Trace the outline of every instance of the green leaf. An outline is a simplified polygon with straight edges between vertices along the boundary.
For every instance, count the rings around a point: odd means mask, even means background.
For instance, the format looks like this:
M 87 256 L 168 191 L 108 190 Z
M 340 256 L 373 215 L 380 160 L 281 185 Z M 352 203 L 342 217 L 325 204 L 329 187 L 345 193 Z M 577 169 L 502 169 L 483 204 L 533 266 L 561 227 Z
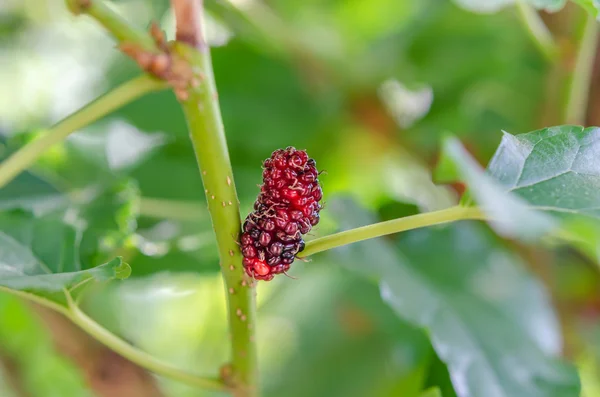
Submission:
M 424 229 L 404 233 L 397 248 L 393 243 L 378 239 L 342 247 L 334 251 L 336 261 L 353 271 L 380 283 L 382 296 L 400 317 L 427 329 L 436 352 L 447 365 L 458 397 L 484 396 L 507 397 L 574 397 L 579 395 L 579 381 L 573 368 L 557 359 L 561 344 L 558 325 L 548 298 L 540 285 L 523 270 L 520 259 L 503 248 L 492 234 L 483 227 L 469 222 L 462 222 L 449 227 Z M 371 223 L 373 219 L 348 202 L 333 202 L 328 209 L 335 212 L 343 228 Z
M 62 305 L 66 304 L 64 291 L 83 284 L 93 279 L 104 280 L 115 278 L 122 279 L 130 274 L 130 267 L 119 258 L 93 266 L 92 257 L 97 258 L 101 248 L 98 241 L 101 237 L 112 232 L 119 233 L 118 225 L 113 225 L 109 220 L 114 218 L 114 214 L 103 212 L 106 196 L 100 195 L 101 200 L 91 200 L 81 207 L 70 207 L 67 211 L 61 210 L 42 214 L 21 210 L 0 212 L 0 260 L 3 265 L 0 269 L 0 288 L 28 293 L 27 297 L 34 299 L 33 295 Z M 86 246 L 81 246 L 84 241 L 90 241 Z M 105 254 L 105 258 L 113 255 Z M 88 215 L 87 219 L 80 216 Z
M 552 12 L 560 10 L 565 4 L 567 0 L 454 0 L 458 5 L 466 9 L 474 12 L 489 13 L 498 11 L 503 8 L 514 4 L 518 1 L 524 1 L 537 8 Z M 582 0 L 586 2 L 591 0 Z
M 468 200 L 462 200 L 463 204 L 473 198 L 478 205 L 488 216 L 492 225 L 501 234 L 510 236 L 514 235 L 524 239 L 530 240 L 547 233 L 555 226 L 552 220 L 548 215 L 540 213 L 529 207 L 528 203 L 524 200 L 507 192 L 505 188 L 484 172 L 456 138 L 450 137 L 444 141 L 442 158 L 446 163 L 451 162 L 455 169 L 452 173 L 462 178 L 467 184 L 470 190 L 466 196 Z M 451 167 L 445 166 L 446 170 Z
M 80 254 L 82 262 L 87 263 L 91 266 L 102 262 L 125 243 L 136 231 L 139 212 L 139 202 L 140 194 L 136 183 L 131 178 L 115 182 L 108 186 L 93 187 L 90 197 L 84 204 L 80 205 L 79 217 L 85 221 L 86 227 L 81 239 Z
M 7 185 L 0 190 L 0 210 L 22 209 L 29 210 L 39 213 L 47 212 L 64 206 L 67 202 L 65 196 L 55 187 L 46 181 L 28 172 L 24 172 L 18 176 Z
M 545 234 L 548 241 L 569 242 L 595 259 L 600 258 L 600 164 L 600 129 L 593 127 L 584 129 L 578 126 L 562 126 L 548 128 L 515 136 L 505 133 L 500 144 L 485 173 L 455 138 L 446 139 L 438 173 L 446 181 L 460 178 L 470 187 L 462 202 L 470 204 L 471 197 L 490 218 L 490 223 L 500 234 L 531 240 Z
M 0 213 L 0 260 L 3 265 L 0 269 L 0 287 L 25 292 L 62 304 L 66 303 L 63 291 L 92 279 L 103 280 L 114 278 L 122 278 L 127 275 L 127 265 L 118 257 L 109 262 L 93 268 L 86 268 L 80 263 L 77 250 L 79 233 L 75 227 L 64 222 L 56 214 L 37 218 L 28 213 L 18 212 Z
M 562 237 L 574 239 L 576 244 L 597 257 L 599 248 L 597 236 L 600 231 L 600 128 L 595 127 L 585 128 L 578 126 L 561 126 L 547 128 L 516 136 L 505 134 L 494 156 L 487 167 L 488 174 L 498 181 L 504 188 L 527 202 L 530 207 L 551 214 L 560 221 L 563 228 Z M 514 217 L 517 222 L 519 217 Z

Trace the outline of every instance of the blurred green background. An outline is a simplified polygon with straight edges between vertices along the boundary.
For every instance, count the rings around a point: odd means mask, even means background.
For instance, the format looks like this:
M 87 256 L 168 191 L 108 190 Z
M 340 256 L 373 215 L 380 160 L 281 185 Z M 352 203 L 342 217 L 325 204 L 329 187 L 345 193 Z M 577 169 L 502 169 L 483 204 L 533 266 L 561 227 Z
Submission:
M 430 177 L 439 155 L 440 137 L 449 132 L 458 136 L 477 160 L 486 165 L 505 131 L 516 134 L 559 123 L 561 73 L 538 52 L 514 6 L 491 15 L 467 12 L 448 0 L 326 0 L 239 2 L 248 12 L 245 19 L 220 2 L 205 0 L 210 11 L 208 28 L 217 83 L 237 187 L 244 214 L 253 206 L 261 176 L 260 163 L 275 149 L 291 145 L 306 149 L 326 173 L 322 178 L 327 207 L 312 237 L 372 222 L 448 207 L 458 201 L 462 186 L 436 186 Z M 292 279 L 283 277 L 259 286 L 259 346 L 262 382 L 267 396 L 421 397 L 574 396 L 555 356 L 561 355 L 577 365 L 586 397 L 600 397 L 600 381 L 596 369 L 600 356 L 598 266 L 568 248 L 547 249 L 499 239 L 484 225 L 463 221 L 453 226 L 417 231 L 341 249 L 293 265 Z M 129 281 L 97 286 L 83 303 L 87 312 L 103 325 L 141 349 L 196 372 L 213 373 L 228 355 L 228 340 L 217 255 L 199 175 L 181 111 L 171 91 L 146 96 L 76 134 L 47 153 L 32 170 L 36 178 L 50 181 L 63 192 L 79 191 L 92 184 L 105 183 L 126 191 L 139 207 L 125 211 L 118 202 L 93 210 L 111 228 L 124 233 L 123 254 L 134 270 Z M 61 0 L 0 0 L 0 130 L 4 157 L 71 112 L 138 73 L 135 64 L 117 51 L 111 37 L 89 18 L 70 16 Z M 59 316 L 3 293 L 0 297 L 0 396 L 193 396 L 214 395 L 149 375 L 101 346 Z M 167 0 L 122 0 L 113 2 L 121 14 L 141 28 L 156 19 L 172 39 L 173 19 Z M 573 20 L 581 11 L 573 5 L 556 14 L 542 16 L 561 42 L 569 42 Z M 38 202 L 49 199 L 32 188 L 18 193 Z M 588 123 L 595 124 L 593 108 L 600 92 L 593 88 Z M 86 235 L 82 251 L 97 243 L 100 235 Z M 384 273 L 389 262 L 403 264 L 398 274 Z M 370 281 L 385 274 L 395 286 Z M 19 195 L 6 190 L 2 200 Z M 506 382 L 501 392 L 491 384 Z M 389 290 L 402 291 L 402 296 L 390 296 Z M 439 322 L 430 321 L 438 313 L 444 314 Z

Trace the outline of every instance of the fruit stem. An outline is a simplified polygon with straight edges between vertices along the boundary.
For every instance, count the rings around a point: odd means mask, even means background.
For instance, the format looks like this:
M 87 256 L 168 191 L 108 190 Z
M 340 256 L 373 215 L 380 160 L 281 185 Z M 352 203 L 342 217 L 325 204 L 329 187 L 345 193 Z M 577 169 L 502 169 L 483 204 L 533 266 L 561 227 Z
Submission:
M 254 340 L 255 320 L 255 296 L 254 285 L 244 274 L 238 242 L 241 226 L 238 201 L 218 99 L 208 46 L 202 42 L 202 32 L 198 32 L 198 38 L 187 40 L 195 43 L 194 47 L 178 41 L 173 44 L 173 51 L 190 65 L 193 74 L 189 86 L 185 87 L 184 95 L 178 95 L 187 121 L 192 143 L 200 170 L 219 251 L 221 269 L 226 289 L 229 323 L 231 334 L 231 376 L 224 375 L 226 383 L 234 388 L 235 396 L 252 397 L 258 395 L 258 374 L 256 348 Z M 198 26 L 204 27 L 202 12 L 198 12 Z M 184 6 L 183 1 L 172 1 L 173 7 Z M 185 23 L 185 19 L 176 23 Z M 182 14 L 175 11 L 176 16 Z
M 584 20 L 575 24 L 577 30 L 574 38 L 577 51 L 574 64 L 567 79 L 567 86 L 566 99 L 564 109 L 564 122 L 568 124 L 584 125 L 587 111 L 590 86 L 598 41 L 598 23 L 593 15 L 583 12 L 580 18 Z
M 304 250 L 297 256 L 306 257 L 324 251 L 357 242 L 409 230 L 441 224 L 454 221 L 471 219 L 476 220 L 483 220 L 487 217 L 479 208 L 475 207 L 454 206 L 446 209 L 391 220 L 361 227 L 337 233 L 307 242 Z
M 166 84 L 148 75 L 142 75 L 124 83 L 118 87 L 100 97 L 56 124 L 41 136 L 28 143 L 0 164 L 0 188 L 4 186 L 30 166 L 47 150 L 53 145 L 62 141 L 70 134 L 86 126 L 117 109 L 147 93 L 165 88 Z

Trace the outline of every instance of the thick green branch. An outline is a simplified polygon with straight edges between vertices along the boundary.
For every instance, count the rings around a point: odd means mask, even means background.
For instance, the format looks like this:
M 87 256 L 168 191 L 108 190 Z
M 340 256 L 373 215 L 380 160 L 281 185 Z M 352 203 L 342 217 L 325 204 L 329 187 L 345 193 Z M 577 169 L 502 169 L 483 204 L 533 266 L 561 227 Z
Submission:
M 553 38 L 551 33 L 536 10 L 524 0 L 517 0 L 516 5 L 519 16 L 530 37 L 540 52 L 548 61 L 552 62 L 556 60 L 558 53 L 558 48 Z
M 587 112 L 587 108 L 591 81 L 598 40 L 598 23 L 594 17 L 590 14 L 582 14 L 581 19 L 581 23 L 575 23 L 577 29 L 574 40 L 577 47 L 577 51 L 574 62 L 574 66 L 570 70 L 569 76 L 566 83 L 564 122 L 568 124 L 584 125 Z
M 226 288 L 231 339 L 232 359 L 231 363 L 232 377 L 225 380 L 234 387 L 237 396 L 251 397 L 258 394 L 258 373 L 254 332 L 256 327 L 255 316 L 255 293 L 250 281 L 245 276 L 242 265 L 242 257 L 237 243 L 241 227 L 238 200 L 220 110 L 208 46 L 195 40 L 197 44 L 196 48 L 177 41 L 173 48 L 174 52 L 191 66 L 192 74 L 189 84 L 182 95 L 178 95 L 186 117 L 193 146 L 201 173 L 207 199 L 209 210 L 216 236 L 220 258 L 220 264 Z M 173 1 L 174 6 L 182 3 Z M 203 26 L 201 18 L 198 26 Z
M 345 231 L 320 238 L 307 242 L 305 249 L 301 253 L 300 257 L 306 257 L 324 251 L 360 241 L 419 228 L 441 224 L 459 220 L 476 219 L 486 219 L 485 214 L 479 209 L 475 207 L 468 207 L 456 206 L 447 209 L 400 218 L 392 220 L 369 225 Z
M 70 134 L 86 126 L 117 109 L 147 93 L 165 88 L 166 84 L 146 75 L 142 75 L 125 83 L 100 97 L 83 108 L 59 122 L 40 137 L 28 143 L 0 164 L 0 187 L 4 186 L 12 180 L 19 174 L 30 166 L 48 149 L 53 145 L 62 141 Z
M 96 0 L 66 0 L 67 5 L 74 14 L 86 14 L 95 19 L 121 43 L 125 42 L 130 44 L 134 44 L 147 51 L 153 52 L 156 51 L 156 45 L 152 37 L 148 32 L 134 28 L 125 20 L 102 1 Z

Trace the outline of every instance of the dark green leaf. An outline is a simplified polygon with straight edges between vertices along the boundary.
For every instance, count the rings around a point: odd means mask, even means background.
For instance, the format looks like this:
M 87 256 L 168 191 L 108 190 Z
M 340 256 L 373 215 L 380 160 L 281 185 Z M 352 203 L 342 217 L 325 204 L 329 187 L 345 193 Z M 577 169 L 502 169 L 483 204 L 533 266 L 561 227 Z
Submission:
M 404 234 L 398 249 L 381 239 L 350 245 L 336 250 L 337 262 L 356 272 L 380 283 L 383 298 L 401 317 L 427 329 L 435 349 L 440 357 L 447 365 L 458 396 L 531 397 L 575 397 L 579 395 L 579 384 L 575 370 L 557 359 L 561 343 L 558 325 L 545 292 L 535 280 L 523 271 L 519 258 L 504 249 L 492 234 L 483 227 L 465 222 L 450 227 L 418 230 Z M 347 202 L 337 202 L 329 204 L 329 209 L 335 212 L 344 228 L 370 223 L 374 220 Z
M 24 209 L 33 211 L 37 213 L 44 213 L 65 205 L 67 201 L 65 197 L 57 188 L 46 181 L 28 172 L 24 172 L 18 176 L 7 185 L 0 190 L 0 210 Z
M 124 245 L 127 239 L 133 235 L 137 227 L 137 219 L 139 212 L 139 190 L 133 180 L 128 179 L 116 182 L 108 186 L 97 187 L 92 189 L 91 196 L 84 204 L 80 206 L 79 217 L 85 221 L 86 227 L 81 239 L 79 252 L 82 262 L 87 263 L 91 266 L 102 262 L 116 250 Z
M 84 284 L 92 279 L 103 280 L 114 278 L 123 279 L 130 274 L 130 267 L 119 258 L 107 262 L 108 258 L 114 257 L 113 253 L 134 230 L 135 222 L 131 203 L 137 198 L 137 191 L 128 183 L 111 189 L 94 193 L 81 204 L 64 209 L 58 209 L 41 211 L 37 208 L 15 209 L 0 212 L 0 259 L 3 265 L 0 269 L 0 286 L 9 289 L 26 292 L 62 304 L 66 303 L 63 290 Z M 64 196 L 46 187 L 46 191 L 52 191 L 56 202 L 68 203 Z M 9 185 L 2 190 L 6 196 L 12 194 L 15 185 Z M 45 204 L 47 200 L 34 198 L 32 202 Z
M 119 258 L 93 268 L 85 268 L 80 261 L 77 253 L 79 233 L 75 227 L 64 222 L 56 214 L 37 218 L 28 213 L 18 212 L 0 213 L 0 261 L 4 264 L 0 268 L 0 286 L 33 294 L 60 303 L 64 303 L 63 289 L 67 289 L 92 279 L 104 280 L 112 278 L 124 278 L 127 274 L 128 265 Z

